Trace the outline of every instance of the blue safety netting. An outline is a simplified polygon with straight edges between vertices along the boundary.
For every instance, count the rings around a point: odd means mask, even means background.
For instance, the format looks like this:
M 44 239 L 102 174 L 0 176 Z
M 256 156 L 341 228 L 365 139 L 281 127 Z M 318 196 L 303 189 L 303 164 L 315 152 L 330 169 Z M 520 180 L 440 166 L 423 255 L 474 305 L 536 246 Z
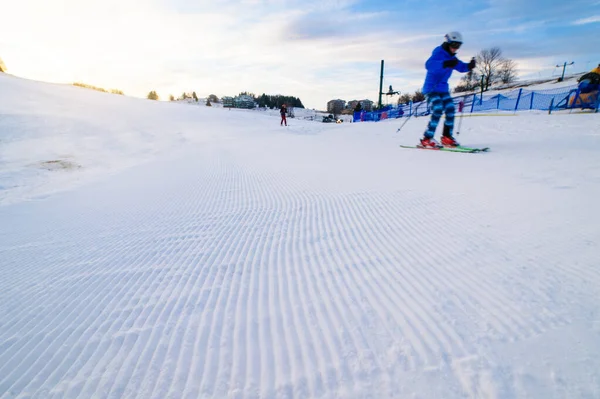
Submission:
M 458 112 L 471 113 L 490 111 L 509 111 L 542 110 L 551 111 L 557 109 L 580 108 L 586 108 L 598 110 L 600 105 L 600 96 L 597 92 L 592 95 L 581 93 L 577 85 L 560 88 L 534 91 L 521 88 L 507 93 L 485 94 L 477 93 L 457 96 L 453 97 Z M 403 104 L 395 107 L 387 106 L 381 110 L 369 112 L 363 111 L 354 113 L 354 121 L 378 121 L 386 119 L 399 118 L 405 116 L 418 116 L 427 115 L 431 112 L 426 101 L 422 102 Z

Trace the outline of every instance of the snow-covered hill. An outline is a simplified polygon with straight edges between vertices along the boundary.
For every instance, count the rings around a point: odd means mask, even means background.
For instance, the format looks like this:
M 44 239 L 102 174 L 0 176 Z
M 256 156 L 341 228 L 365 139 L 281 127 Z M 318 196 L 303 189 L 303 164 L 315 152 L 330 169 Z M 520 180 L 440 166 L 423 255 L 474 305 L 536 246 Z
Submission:
M 463 144 L 492 147 L 490 153 L 462 154 L 398 148 L 398 144 L 416 144 L 428 119 L 412 118 L 397 135 L 398 119 L 378 123 L 328 124 L 295 118 L 287 128 L 266 112 L 191 106 L 129 98 L 67 86 L 44 84 L 0 74 L 0 346 L 0 398 L 9 398 L 484 398 L 598 398 L 600 375 L 600 217 L 595 210 L 600 193 L 600 115 L 525 112 L 510 116 L 464 117 L 459 137 Z

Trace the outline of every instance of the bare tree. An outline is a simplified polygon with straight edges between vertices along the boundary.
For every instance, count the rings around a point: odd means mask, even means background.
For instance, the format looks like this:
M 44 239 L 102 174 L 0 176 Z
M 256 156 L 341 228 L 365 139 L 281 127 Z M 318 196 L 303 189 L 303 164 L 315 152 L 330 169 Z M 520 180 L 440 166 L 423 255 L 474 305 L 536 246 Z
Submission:
M 483 90 L 488 90 L 491 85 L 498 82 L 507 83 L 511 83 L 517 80 L 517 64 L 512 60 L 502 57 L 502 50 L 498 47 L 482 50 L 476 57 L 477 65 L 475 69 L 461 78 L 460 82 L 454 89 L 454 93 L 473 91 L 478 89 L 483 86 Z
M 412 97 L 412 100 L 414 103 L 424 101 L 425 99 L 425 95 L 419 90 L 417 90 Z
M 506 84 L 515 82 L 517 79 L 516 71 L 517 69 L 517 63 L 512 60 L 508 59 L 504 59 L 501 63 L 498 72 L 498 78 L 502 83 Z
M 470 71 L 462 77 L 458 85 L 454 89 L 454 93 L 464 92 L 468 92 L 476 90 L 480 87 L 481 76 L 474 71 Z
M 398 105 L 402 104 L 406 104 L 410 102 L 412 98 L 411 94 L 409 93 L 405 93 L 401 95 L 400 96 L 398 100 Z
M 498 72 L 504 59 L 502 57 L 502 50 L 498 47 L 491 47 L 493 48 L 483 50 L 476 56 L 477 68 L 480 76 L 483 76 L 483 86 L 484 90 L 488 90 L 489 86 L 498 78 Z

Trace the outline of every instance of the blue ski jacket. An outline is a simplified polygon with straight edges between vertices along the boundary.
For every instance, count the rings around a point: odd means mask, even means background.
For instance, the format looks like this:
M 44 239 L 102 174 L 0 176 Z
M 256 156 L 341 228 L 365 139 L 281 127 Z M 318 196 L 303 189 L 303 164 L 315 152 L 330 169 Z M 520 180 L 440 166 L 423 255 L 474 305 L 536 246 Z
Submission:
M 425 64 L 427 71 L 426 78 L 422 90 L 423 95 L 435 92 L 444 93 L 449 93 L 449 87 L 448 82 L 453 70 L 456 70 L 464 73 L 469 71 L 468 64 L 460 60 L 458 60 L 455 55 L 452 55 L 440 45 L 433 50 L 432 54 Z M 443 61 L 457 59 L 459 63 L 453 68 L 443 68 Z

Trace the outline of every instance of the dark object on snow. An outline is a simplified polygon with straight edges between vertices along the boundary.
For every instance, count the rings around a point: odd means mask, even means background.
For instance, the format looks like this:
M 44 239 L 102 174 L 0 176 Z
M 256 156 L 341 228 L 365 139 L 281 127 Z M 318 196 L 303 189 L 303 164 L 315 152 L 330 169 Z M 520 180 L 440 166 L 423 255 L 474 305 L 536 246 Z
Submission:
M 333 115 L 329 114 L 328 116 L 324 116 L 322 122 L 325 123 L 339 123 L 343 122 L 339 119 L 336 119 Z

